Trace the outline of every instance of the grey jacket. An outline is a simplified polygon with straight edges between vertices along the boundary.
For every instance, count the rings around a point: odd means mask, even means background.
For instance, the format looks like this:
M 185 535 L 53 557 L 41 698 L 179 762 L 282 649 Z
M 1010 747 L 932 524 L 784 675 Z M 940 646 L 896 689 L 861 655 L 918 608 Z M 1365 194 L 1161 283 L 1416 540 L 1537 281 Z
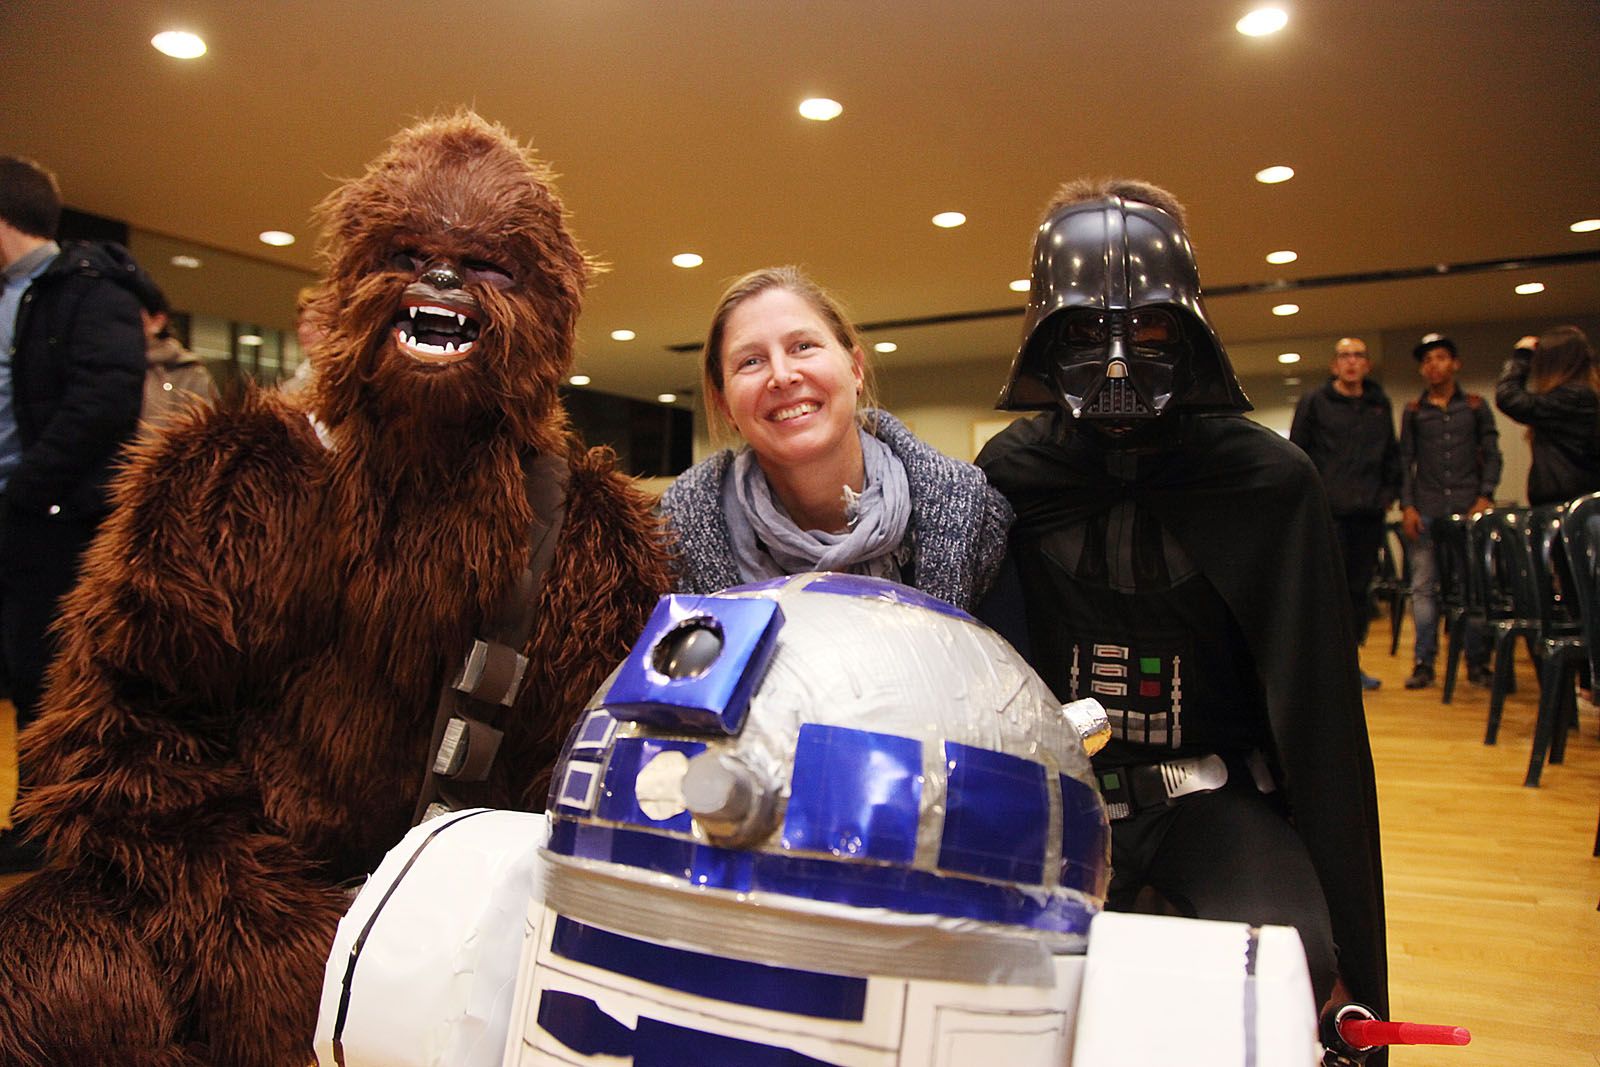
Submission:
M 1006 547 L 1006 536 L 1013 516 L 1010 505 L 975 466 L 948 457 L 922 442 L 887 412 L 876 412 L 876 435 L 904 465 L 909 483 L 911 511 L 908 533 L 912 546 L 909 585 L 969 611 L 993 582 Z M 735 454 L 724 449 L 680 475 L 662 496 L 661 510 L 676 541 L 680 592 L 711 593 L 741 583 L 722 506 L 722 483 Z

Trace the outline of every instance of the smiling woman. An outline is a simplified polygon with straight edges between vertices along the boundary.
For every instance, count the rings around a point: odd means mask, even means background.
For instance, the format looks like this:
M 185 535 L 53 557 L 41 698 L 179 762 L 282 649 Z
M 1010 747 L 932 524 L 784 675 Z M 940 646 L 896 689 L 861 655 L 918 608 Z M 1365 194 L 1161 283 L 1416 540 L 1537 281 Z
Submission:
M 755 271 L 734 282 L 717 304 L 703 355 L 702 378 L 713 428 L 743 438 L 743 448 L 718 453 L 685 473 L 664 494 L 661 506 L 678 545 L 681 590 L 705 593 L 734 585 L 813 570 L 866 574 L 914 585 L 963 608 L 970 608 L 994 580 L 1011 517 L 1010 508 L 976 468 L 943 455 L 917 439 L 902 423 L 868 402 L 870 373 L 859 338 L 836 300 L 794 266 Z

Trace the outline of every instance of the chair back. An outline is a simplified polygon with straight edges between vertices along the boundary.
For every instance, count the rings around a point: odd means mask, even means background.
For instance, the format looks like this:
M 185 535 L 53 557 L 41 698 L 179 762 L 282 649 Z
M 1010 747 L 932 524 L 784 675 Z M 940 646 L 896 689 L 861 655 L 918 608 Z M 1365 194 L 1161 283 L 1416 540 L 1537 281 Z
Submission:
M 1540 620 L 1547 628 L 1547 636 L 1575 634 L 1579 632 L 1582 616 L 1581 605 L 1576 596 L 1575 581 L 1562 533 L 1562 521 L 1567 509 L 1567 504 L 1538 506 L 1530 511 L 1530 531 L 1535 565 L 1534 576 L 1539 595 L 1547 610 Z
M 1600 656 L 1600 492 L 1580 497 L 1570 502 L 1561 518 L 1561 532 L 1571 573 L 1571 589 L 1578 606 L 1578 612 L 1591 662 L 1591 678 L 1600 677 L 1596 670 Z
M 1489 619 L 1508 618 L 1533 626 L 1539 626 L 1549 613 L 1538 586 L 1531 516 L 1527 510 L 1494 508 L 1481 513 L 1472 520 L 1472 567 L 1477 585 L 1483 589 Z
M 1482 588 L 1470 563 L 1469 518 L 1459 513 L 1433 519 L 1429 529 L 1434 546 L 1438 577 L 1441 609 L 1451 618 L 1457 617 L 1464 611 L 1482 608 L 1484 603 Z

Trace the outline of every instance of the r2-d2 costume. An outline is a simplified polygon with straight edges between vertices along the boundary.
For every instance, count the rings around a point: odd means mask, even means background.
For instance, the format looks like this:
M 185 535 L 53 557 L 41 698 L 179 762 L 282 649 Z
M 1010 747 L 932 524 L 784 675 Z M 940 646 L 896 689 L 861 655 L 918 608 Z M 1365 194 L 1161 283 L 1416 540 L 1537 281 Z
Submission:
M 540 870 L 484 861 L 480 842 L 450 845 L 507 818 L 505 851 L 531 855 L 540 816 L 464 812 L 419 825 L 361 894 L 331 955 L 317 1046 L 324 1064 L 577 1064 L 919 1067 L 935 1065 L 1314 1064 L 1318 1051 L 1305 960 L 1292 929 L 1099 914 L 1108 876 L 1109 827 L 1083 741 L 1105 729 L 1093 701 L 1067 710 L 1000 636 L 951 606 L 901 585 L 841 574 L 810 574 L 703 596 L 666 596 L 630 656 L 596 695 L 557 767 Z M 474 906 L 461 886 L 474 881 L 514 884 L 529 895 L 524 917 L 505 935 L 478 928 L 435 938 L 419 929 L 444 917 L 477 912 L 504 926 L 504 905 Z M 364 974 L 367 953 L 415 958 L 419 940 L 436 941 L 433 978 L 421 959 L 393 982 L 396 961 Z M 442 893 L 406 889 L 411 880 L 449 885 Z M 383 933 L 389 908 L 411 915 Z M 521 949 L 513 983 L 506 947 Z M 435 916 L 413 906 L 433 896 Z

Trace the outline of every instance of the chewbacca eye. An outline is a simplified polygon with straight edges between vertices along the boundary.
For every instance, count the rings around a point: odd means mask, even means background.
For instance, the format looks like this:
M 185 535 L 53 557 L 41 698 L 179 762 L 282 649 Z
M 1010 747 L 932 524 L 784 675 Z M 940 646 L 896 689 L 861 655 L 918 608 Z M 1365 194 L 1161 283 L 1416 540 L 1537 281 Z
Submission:
M 409 273 L 417 273 L 421 270 L 423 263 L 419 254 L 414 249 L 398 249 L 390 254 L 387 261 L 389 268 L 397 271 Z
M 511 287 L 514 283 L 514 279 L 509 268 L 493 262 L 475 259 L 466 259 L 461 262 L 466 281 L 488 285 L 496 289 L 503 290 Z

